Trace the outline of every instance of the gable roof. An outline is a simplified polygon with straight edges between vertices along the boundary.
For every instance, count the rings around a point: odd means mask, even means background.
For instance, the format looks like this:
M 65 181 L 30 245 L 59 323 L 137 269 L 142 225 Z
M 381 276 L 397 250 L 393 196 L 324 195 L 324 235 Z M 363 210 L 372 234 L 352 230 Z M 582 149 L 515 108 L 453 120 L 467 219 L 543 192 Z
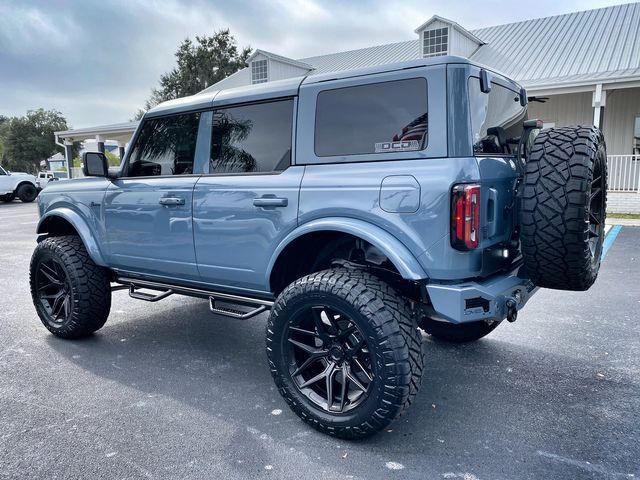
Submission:
M 437 15 L 433 15 L 430 19 L 414 30 L 415 33 L 418 33 L 425 29 L 428 25 L 436 21 L 448 24 L 453 27 L 462 34 L 466 36 L 473 41 L 481 45 L 485 43 L 479 38 L 469 31 L 457 23 L 453 21 Z
M 558 84 L 570 85 L 573 81 L 604 81 L 608 78 L 640 79 L 640 2 L 620 5 L 530 20 L 474 30 L 470 32 L 485 42 L 469 59 L 501 72 L 528 87 Z M 419 39 L 299 59 L 314 67 L 313 74 L 377 65 L 420 58 Z
M 309 70 L 313 69 L 313 66 L 298 60 L 296 60 L 269 52 L 261 49 L 256 49 L 248 58 L 246 62 L 248 66 L 250 63 L 256 56 L 261 55 L 265 56 L 273 60 L 288 64 L 304 69 Z

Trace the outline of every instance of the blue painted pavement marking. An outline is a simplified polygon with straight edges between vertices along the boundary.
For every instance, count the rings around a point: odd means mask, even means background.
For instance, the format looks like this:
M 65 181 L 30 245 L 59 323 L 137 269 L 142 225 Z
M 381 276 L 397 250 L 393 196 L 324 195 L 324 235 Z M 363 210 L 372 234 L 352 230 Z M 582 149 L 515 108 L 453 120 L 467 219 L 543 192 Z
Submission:
M 614 225 L 604 239 L 602 252 L 601 259 L 602 262 L 605 258 L 606 254 L 613 244 L 618 234 L 623 227 L 620 225 Z

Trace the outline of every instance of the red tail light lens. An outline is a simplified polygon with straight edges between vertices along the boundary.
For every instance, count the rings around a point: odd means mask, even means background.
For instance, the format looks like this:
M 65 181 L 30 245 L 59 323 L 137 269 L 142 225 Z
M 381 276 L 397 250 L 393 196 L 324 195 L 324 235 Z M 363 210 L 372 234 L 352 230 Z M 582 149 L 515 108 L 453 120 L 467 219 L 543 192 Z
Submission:
M 460 184 L 454 186 L 452 190 L 451 229 L 451 242 L 453 247 L 460 250 L 468 250 L 477 248 L 479 243 L 480 227 L 480 186 L 476 184 Z

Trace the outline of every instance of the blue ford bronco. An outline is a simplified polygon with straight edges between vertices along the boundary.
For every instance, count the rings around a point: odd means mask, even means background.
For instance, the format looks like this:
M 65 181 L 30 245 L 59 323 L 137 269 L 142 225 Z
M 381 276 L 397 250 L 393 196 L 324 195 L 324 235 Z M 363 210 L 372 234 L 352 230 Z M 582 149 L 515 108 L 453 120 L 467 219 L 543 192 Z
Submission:
M 30 266 L 30 285 L 35 308 L 45 327 L 59 337 L 72 339 L 92 334 L 103 326 L 109 314 L 112 291 L 127 288 L 131 297 L 152 303 L 174 294 L 206 298 L 213 313 L 243 320 L 267 311 L 266 346 L 269 367 L 279 391 L 296 414 L 316 429 L 343 438 L 365 437 L 385 427 L 411 404 L 421 384 L 424 356 L 422 331 L 440 341 L 464 342 L 480 339 L 506 320 L 512 321 L 539 287 L 584 291 L 594 283 L 600 266 L 606 203 L 606 154 L 602 133 L 592 125 L 543 129 L 540 121 L 527 119 L 527 93 L 517 83 L 466 59 L 444 56 L 384 66 L 304 77 L 200 94 L 160 104 L 145 114 L 117 171 L 109 168 L 103 153 L 84 154 L 84 178 L 50 185 L 39 196 L 38 242 Z

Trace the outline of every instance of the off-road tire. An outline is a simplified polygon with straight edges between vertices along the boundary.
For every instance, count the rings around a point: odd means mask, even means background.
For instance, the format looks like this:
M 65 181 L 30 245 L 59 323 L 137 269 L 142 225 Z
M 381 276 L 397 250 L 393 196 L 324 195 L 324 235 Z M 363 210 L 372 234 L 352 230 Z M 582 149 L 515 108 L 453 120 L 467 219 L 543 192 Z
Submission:
M 36 187 L 30 183 L 24 183 L 19 186 L 16 192 L 17 197 L 24 203 L 29 203 L 34 201 L 38 195 L 38 191 Z
M 454 343 L 462 343 L 476 341 L 492 332 L 498 326 L 500 322 L 496 321 L 489 323 L 484 321 L 480 321 L 457 324 L 434 320 L 424 316 L 420 323 L 420 327 L 427 333 L 437 339 L 442 341 Z
M 80 338 L 91 334 L 101 328 L 105 323 L 110 312 L 111 300 L 110 278 L 108 270 L 95 264 L 89 256 L 79 236 L 69 236 L 49 237 L 38 244 L 32 256 L 30 267 L 30 282 L 32 298 L 38 314 L 45 327 L 56 336 L 68 339 Z M 62 266 L 68 282 L 71 300 L 71 306 L 70 313 L 62 323 L 54 322 L 40 300 L 36 283 L 36 273 L 42 261 L 53 260 Z
M 292 410 L 304 421 L 319 431 L 341 438 L 352 439 L 367 437 L 382 429 L 404 412 L 414 399 L 421 385 L 424 357 L 421 335 L 407 301 L 382 280 L 364 271 L 356 269 L 334 268 L 304 276 L 291 284 L 277 297 L 267 324 L 267 354 L 271 373 L 280 392 Z M 364 402 L 345 414 L 335 414 L 324 411 L 315 406 L 298 390 L 289 373 L 284 352 L 285 335 L 290 318 L 297 310 L 319 303 L 332 302 L 352 312 L 352 317 L 366 337 L 369 348 L 373 355 L 375 367 L 373 380 L 368 389 L 368 395 Z
M 15 198 L 15 193 L 12 193 L 1 196 L 0 197 L 0 201 L 7 203 L 8 203 L 12 202 Z
M 536 138 L 527 160 L 521 204 L 521 232 L 522 252 L 526 271 L 536 285 L 548 288 L 580 291 L 588 289 L 595 282 L 599 269 L 603 242 L 607 184 L 606 149 L 602 132 L 595 127 L 576 126 L 542 130 Z M 599 224 L 589 224 L 593 217 L 598 216 Z M 591 198 L 592 193 L 601 195 L 595 199 Z M 599 236 L 590 235 L 590 228 Z M 601 211 L 596 212 L 594 201 Z M 600 186 L 592 189 L 592 182 Z

